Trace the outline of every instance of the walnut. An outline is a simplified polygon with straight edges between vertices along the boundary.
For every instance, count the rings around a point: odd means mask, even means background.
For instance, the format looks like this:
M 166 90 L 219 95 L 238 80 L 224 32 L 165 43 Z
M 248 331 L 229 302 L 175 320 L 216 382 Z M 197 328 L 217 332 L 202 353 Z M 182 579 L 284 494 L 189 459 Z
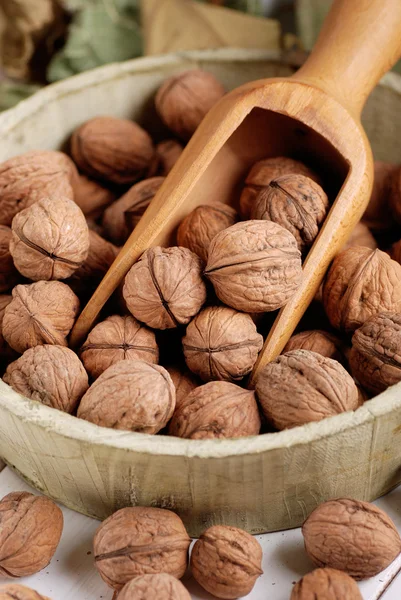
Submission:
M 88 376 L 80 360 L 72 350 L 61 346 L 51 345 L 39 345 L 25 351 L 23 355 L 9 365 L 3 379 L 8 384 L 17 392 L 26 397 L 62 411 L 70 413 L 74 412 L 81 398 L 88 388 Z
M 88 291 L 95 288 L 106 273 L 114 261 L 119 251 L 116 246 L 102 237 L 93 230 L 89 230 L 89 249 L 87 257 L 83 263 L 73 274 L 68 283 L 69 283 L 76 293 Z
M 344 354 L 345 346 L 342 340 L 330 333 L 320 330 L 310 330 L 301 332 L 292 336 L 283 351 L 283 354 L 293 350 L 301 349 L 315 352 L 325 357 L 333 359 L 345 365 L 347 361 Z
M 156 153 L 158 157 L 159 161 L 159 171 L 162 176 L 167 176 L 180 156 L 183 150 L 183 146 L 176 140 L 171 139 L 160 142 L 156 147 Z
M 390 171 L 390 191 L 389 196 L 390 206 L 392 214 L 397 221 L 401 224 L 401 166 L 399 166 Z
M 17 584 L 8 584 L 0 586 L 0 600 L 50 600 L 49 598 L 42 595 L 28 587 Z
M 341 571 L 329 568 L 318 568 L 304 576 L 293 588 L 290 600 L 313 600 L 314 598 L 318 600 L 363 600 L 357 584 L 353 578 Z
M 365 402 L 370 399 L 370 397 L 366 391 L 361 386 L 357 385 L 358 393 L 358 408 L 364 404 L 364 402 Z
M 347 573 L 355 579 L 362 579 L 375 576 L 387 567 L 401 551 L 401 540 L 395 525 L 385 512 L 370 503 L 346 498 L 341 498 L 323 503 L 314 510 L 305 522 L 302 528 L 306 551 L 314 563 L 320 567 L 330 567 Z
M 256 393 L 265 415 L 273 424 L 279 430 L 290 428 L 326 418 L 346 411 L 355 410 L 358 405 L 358 391 L 352 378 L 339 362 L 308 350 L 293 350 L 277 358 L 262 369 L 256 381 Z
M 355 227 L 350 237 L 347 242 L 342 249 L 346 249 L 353 246 L 364 246 L 373 249 L 377 249 L 377 243 L 374 237 L 367 226 L 363 223 L 359 222 Z
M 391 212 L 390 205 L 391 183 L 392 175 L 396 168 L 393 164 L 379 161 L 375 161 L 374 166 L 374 182 L 371 197 L 368 205 L 362 218 L 363 222 L 370 228 L 377 231 L 391 229 L 393 222 L 393 218 Z
M 401 264 L 401 240 L 398 240 L 400 241 L 394 243 L 391 248 L 390 253 L 390 257 L 394 260 L 400 264 Z
M 176 247 L 164 248 L 156 247 L 147 250 L 136 264 L 131 268 L 126 277 L 123 289 L 123 295 L 129 310 L 138 320 L 153 328 L 160 329 L 170 329 L 189 322 L 193 316 L 197 314 L 206 300 L 206 287 L 201 275 L 202 263 L 199 257 L 186 248 Z
M 85 218 L 80 208 L 71 200 L 65 197 L 57 196 L 50 198 L 43 198 L 17 214 L 14 218 L 12 224 L 12 237 L 10 245 L 10 250 L 16 267 L 23 276 L 35 281 L 43 280 L 64 279 L 68 277 L 81 266 L 87 257 L 89 248 L 89 232 Z
M 207 591 L 218 598 L 233 599 L 248 595 L 253 588 L 258 577 L 264 573 L 261 568 L 262 558 L 262 548 L 255 538 L 247 532 L 234 527 L 218 525 L 209 528 L 203 533 L 193 547 L 190 561 L 192 573 L 197 582 Z
M 146 574 L 137 576 L 125 585 L 118 596 L 118 600 L 191 600 L 191 596 L 182 583 L 178 579 L 171 575 L 166 573 L 160 573 L 156 574 Z
M 7 343 L 17 352 L 22 353 L 29 348 L 37 345 L 48 344 L 67 346 L 67 336 L 72 328 L 79 309 L 79 299 L 66 284 L 56 281 L 49 282 L 40 281 L 32 284 L 16 286 L 12 292 L 12 300 L 5 310 L 3 321 L 3 336 Z
M 177 135 L 184 140 L 188 140 L 192 135 L 211 108 L 225 93 L 224 87 L 211 73 L 198 69 L 193 69 L 168 78 L 159 89 L 155 98 L 156 109 L 163 122 Z
M 275 222 L 287 229 L 293 234 L 297 241 L 300 252 L 305 253 L 313 243 L 326 216 L 329 206 L 329 202 L 327 196 L 321 187 L 310 178 L 299 174 L 287 174 L 274 179 L 258 193 L 251 207 L 251 219 L 261 219 Z
M 164 428 L 170 419 L 175 409 L 175 389 L 168 372 L 161 366 L 147 363 L 142 360 L 122 360 L 112 365 L 99 376 L 83 397 L 79 406 L 77 416 L 103 427 L 154 434 Z
M 244 437 L 258 434 L 261 426 L 260 418 L 254 392 L 225 381 L 216 381 L 207 383 L 196 388 L 182 401 L 175 411 L 169 426 L 169 434 L 178 437 L 192 439 L 208 439 Z
M 153 364 L 158 363 L 159 352 L 154 332 L 141 324 L 134 317 L 113 315 L 95 326 L 89 334 L 81 350 L 81 358 L 88 372 L 94 380 L 109 367 L 122 360 L 141 360 Z
M 16 214 L 44 197 L 55 195 L 60 196 L 65 196 L 71 199 L 74 198 L 72 183 L 78 176 L 75 165 L 67 155 L 56 151 L 31 151 L 10 159 L 0 164 L 0 224 L 11 225 L 12 219 Z
M 154 196 L 164 181 L 164 177 L 152 177 L 136 184 L 129 189 L 127 193 L 105 210 L 102 222 L 106 237 L 118 245 L 123 244 L 127 239 L 129 235 L 138 223 Z
M 208 256 L 208 249 L 213 238 L 220 232 L 232 225 L 238 220 L 238 216 L 234 209 L 229 206 L 217 201 L 214 205 L 201 205 L 194 209 L 181 223 L 177 232 L 177 242 L 179 246 L 187 247 L 194 252 L 206 263 Z
M 5 366 L 17 358 L 18 354 L 10 347 L 4 339 L 2 331 L 3 321 L 5 310 L 8 305 L 12 300 L 12 295 L 7 295 L 3 294 L 5 295 L 0 295 L 0 372 L 4 371 Z
M 110 204 L 115 201 L 116 197 L 115 193 L 111 190 L 101 185 L 96 181 L 89 178 L 84 175 L 79 175 L 74 184 L 74 199 L 76 203 L 81 209 L 84 214 L 87 215 L 99 210 L 103 210 Z
M 255 163 L 250 170 L 246 178 L 245 183 L 240 199 L 240 214 L 245 219 L 249 219 L 252 206 L 259 192 L 268 185 L 273 179 L 290 174 L 299 174 L 310 178 L 320 185 L 321 180 L 311 169 L 301 162 L 290 158 L 281 156 L 272 158 L 263 159 Z
M 63 516 L 61 511 L 53 501 L 43 496 L 36 496 L 27 492 L 13 492 L 4 497 L 0 503 L 0 574 L 4 577 L 23 577 L 35 574 L 47 566 L 56 551 L 63 529 Z
M 390 259 L 388 255 L 378 249 L 374 250 L 364 247 L 354 246 L 340 253 L 335 259 L 326 277 L 323 289 L 323 302 L 327 315 L 333 327 L 348 332 L 352 332 L 360 326 L 371 316 L 380 312 L 401 312 L 401 265 Z
M 220 300 L 235 309 L 246 312 L 266 312 L 275 310 L 283 306 L 295 292 L 300 284 L 302 276 L 301 254 L 297 246 L 296 240 L 291 233 L 279 225 L 270 221 L 252 221 L 238 223 L 217 234 L 210 244 L 209 253 L 205 274 L 212 283 L 216 293 Z
M 205 308 L 194 318 L 188 326 L 183 342 L 184 355 L 188 367 L 205 381 L 219 380 L 238 381 L 251 372 L 263 344 L 263 337 L 258 333 L 252 318 L 248 315 L 223 306 Z
M 10 243 L 12 236 L 11 229 L 6 226 L 0 225 L 0 293 L 7 291 L 13 287 L 17 282 L 20 276 L 15 267 L 14 262 L 9 249 Z
M 166 367 L 175 387 L 176 395 L 176 410 L 182 403 L 187 397 L 190 392 L 194 389 L 200 385 L 200 383 L 194 375 L 188 369 L 176 367 Z
M 169 510 L 147 507 L 130 507 L 119 510 L 104 521 L 97 530 L 94 539 L 94 546 L 95 564 L 103 580 L 110 586 L 116 589 L 120 589 L 129 581 L 137 576 L 151 574 L 167 573 L 179 579 L 184 575 L 188 562 L 188 551 L 191 541 L 180 518 Z

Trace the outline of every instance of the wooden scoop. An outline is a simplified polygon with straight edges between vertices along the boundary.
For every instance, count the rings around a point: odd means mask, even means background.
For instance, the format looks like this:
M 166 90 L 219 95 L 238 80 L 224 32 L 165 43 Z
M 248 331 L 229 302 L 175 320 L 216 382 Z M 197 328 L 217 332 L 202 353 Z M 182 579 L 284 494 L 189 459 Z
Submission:
M 360 122 L 360 114 L 367 97 L 382 75 L 394 64 L 401 53 L 401 0 L 336 0 L 329 14 L 312 53 L 303 67 L 293 77 L 262 80 L 246 84 L 224 96 L 205 118 L 80 316 L 72 332 L 71 343 L 76 346 L 83 342 L 103 306 L 133 264 L 148 247 L 170 243 L 172 235 L 180 221 L 198 205 L 217 201 L 231 203 L 237 199 L 244 178 L 251 165 L 262 158 L 285 155 L 300 158 L 324 175 L 326 189 L 334 202 L 322 228 L 304 263 L 304 280 L 297 292 L 280 312 L 268 337 L 253 373 L 253 381 L 260 368 L 279 355 L 314 296 L 332 259 L 342 247 L 362 215 L 370 196 L 373 178 L 373 161 L 370 146 Z

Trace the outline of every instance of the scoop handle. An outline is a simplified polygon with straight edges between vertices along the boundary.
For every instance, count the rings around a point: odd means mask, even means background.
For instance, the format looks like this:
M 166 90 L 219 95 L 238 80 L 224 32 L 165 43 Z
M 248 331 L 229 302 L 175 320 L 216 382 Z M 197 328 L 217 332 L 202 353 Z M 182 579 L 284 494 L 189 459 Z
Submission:
M 401 0 L 335 0 L 323 26 L 317 41 L 307 61 L 294 76 L 294 78 L 319 88 L 333 96 L 351 112 L 355 117 L 359 117 L 367 97 L 380 79 L 395 63 L 401 54 Z

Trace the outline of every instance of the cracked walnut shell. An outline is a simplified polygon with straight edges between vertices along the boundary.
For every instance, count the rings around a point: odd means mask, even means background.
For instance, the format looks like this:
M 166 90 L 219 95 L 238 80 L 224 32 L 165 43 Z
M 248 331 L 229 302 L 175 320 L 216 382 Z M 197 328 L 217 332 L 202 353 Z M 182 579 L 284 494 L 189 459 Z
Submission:
M 204 308 L 189 324 L 182 342 L 186 363 L 190 370 L 199 376 L 205 381 L 219 380 L 238 381 L 250 373 L 256 361 L 263 344 L 263 337 L 258 333 L 252 318 L 248 315 L 223 306 Z
M 302 530 L 304 538 L 306 552 L 317 566 L 334 568 L 344 572 L 356 579 L 363 579 L 375 576 L 387 567 L 397 556 L 401 550 L 401 541 L 400 536 L 394 524 L 386 513 L 371 503 L 345 498 L 341 498 L 323 503 L 312 512 L 303 525 Z
M 15 267 L 13 259 L 10 250 L 10 243 L 12 236 L 11 228 L 0 224 L 0 293 L 3 293 L 11 289 L 17 282 L 20 277 L 19 273 Z
M 61 511 L 53 501 L 43 496 L 36 496 L 27 492 L 13 492 L 4 497 L 0 502 L 0 574 L 5 577 L 23 577 L 35 574 L 47 566 L 56 551 L 63 529 L 63 516 Z
M 279 430 L 290 428 L 316 421 L 347 411 L 355 410 L 358 406 L 358 390 L 352 378 L 339 362 L 307 350 L 294 350 L 280 356 L 262 369 L 256 381 L 256 393 L 266 418 Z
M 66 279 L 74 273 L 83 263 L 87 257 L 89 249 L 89 230 L 84 216 L 80 208 L 71 200 L 65 197 L 55 197 L 49 198 L 44 198 L 17 214 L 14 218 L 12 224 L 12 237 L 10 245 L 10 250 L 16 267 L 23 276 L 35 281 Z
M 290 600 L 363 600 L 357 584 L 353 578 L 341 571 L 329 568 L 318 568 L 304 576 L 293 588 Z
M 197 582 L 207 591 L 218 598 L 233 599 L 248 595 L 252 590 L 257 579 L 263 572 L 261 568 L 262 558 L 262 548 L 255 538 L 247 532 L 234 527 L 217 525 L 208 528 L 194 545 L 191 556 L 191 567 L 192 573 Z
M 7 584 L 0 587 L 0 600 L 50 600 L 49 598 L 42 595 L 28 587 L 17 584 Z
M 129 581 L 135 577 L 146 574 L 167 573 L 179 579 L 184 575 L 188 562 L 188 551 L 191 541 L 180 518 L 174 513 L 168 510 L 150 507 L 128 507 L 118 511 L 105 520 L 97 530 L 94 539 L 94 546 L 95 564 L 102 578 L 110 587 L 119 590 Z
M 205 274 L 212 283 L 217 295 L 222 302 L 240 311 L 248 312 L 269 312 L 284 306 L 298 288 L 301 282 L 302 274 L 301 255 L 295 238 L 290 232 L 279 225 L 270 221 L 252 220 L 238 223 L 217 234 L 210 244 L 209 253 Z
M 191 596 L 182 583 L 175 577 L 166 573 L 159 573 L 157 574 L 146 574 L 137 576 L 125 585 L 118 596 L 118 600 L 191 600 Z
M 315 352 L 325 357 L 333 359 L 344 365 L 347 362 L 344 354 L 345 346 L 344 342 L 334 335 L 325 331 L 319 330 L 312 330 L 308 331 L 303 331 L 292 336 L 285 347 L 282 354 L 286 353 L 293 350 L 297 350 L 301 349 Z
M 123 290 L 123 295 L 128 308 L 134 317 L 155 329 L 169 329 L 188 323 L 200 310 L 206 299 L 206 287 L 201 275 L 202 269 L 202 261 L 198 256 L 186 248 L 176 247 L 163 248 L 156 247 L 146 250 L 137 263 L 132 266 L 125 279 Z

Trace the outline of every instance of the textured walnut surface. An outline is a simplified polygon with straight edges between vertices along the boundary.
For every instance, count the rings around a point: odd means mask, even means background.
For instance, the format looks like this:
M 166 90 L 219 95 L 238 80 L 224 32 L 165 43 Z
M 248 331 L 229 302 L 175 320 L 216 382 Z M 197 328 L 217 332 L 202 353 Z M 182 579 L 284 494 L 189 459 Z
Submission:
M 53 344 L 67 346 L 66 338 L 72 328 L 79 309 L 79 299 L 67 285 L 58 281 L 40 281 L 32 284 L 15 286 L 12 292 L 12 300 L 5 310 L 3 321 L 3 337 L 16 352 L 22 353 L 29 348 L 41 344 Z
M 344 353 L 345 346 L 344 342 L 334 335 L 328 332 L 320 330 L 311 330 L 301 332 L 292 336 L 283 350 L 283 354 L 293 350 L 298 350 L 300 349 L 312 351 L 322 355 L 322 356 L 334 359 L 342 364 L 346 364 L 346 359 Z
M 155 247 L 146 251 L 138 262 L 131 268 L 126 277 L 123 291 L 123 295 L 129 310 L 137 319 L 156 329 L 170 329 L 189 322 L 194 315 L 198 313 L 206 299 L 206 286 L 201 276 L 202 262 L 198 256 L 186 248 L 176 247 L 167 248 Z
M 401 550 L 401 541 L 397 529 L 389 517 L 382 510 L 370 503 L 345 498 L 324 502 L 314 510 L 305 522 L 302 528 L 306 551 L 316 565 L 322 567 L 329 567 L 343 571 L 356 579 L 362 579 L 375 576 L 387 567 L 397 556 Z
M 22 577 L 34 574 L 46 567 L 49 563 L 59 543 L 63 527 L 63 516 L 61 511 L 54 502 L 44 496 L 36 496 L 27 492 L 13 492 L 4 497 L 0 503 L 0 574 L 5 577 Z
M 167 573 L 161 573 L 159 574 L 147 574 L 136 577 L 125 585 L 118 596 L 118 600 L 191 600 L 191 596 L 182 583 L 178 579 Z
M 175 387 L 176 393 L 176 410 L 187 397 L 190 392 L 202 383 L 192 374 L 190 370 L 185 367 L 181 366 L 169 366 L 165 368 L 169 373 Z
M 294 586 L 290 600 L 363 600 L 357 584 L 353 578 L 341 571 L 329 568 L 319 568 L 307 574 Z
M 10 243 L 12 236 L 11 228 L 0 224 L 0 293 L 3 293 L 11 289 L 17 282 L 20 277 L 19 273 L 15 267 L 13 259 L 10 252 Z
M 352 246 L 365 246 L 372 249 L 377 249 L 377 243 L 373 235 L 365 223 L 359 222 L 355 227 L 351 234 L 351 235 L 344 247 L 346 249 Z
M 256 381 L 256 393 L 265 415 L 278 430 L 289 428 L 315 421 L 347 411 L 356 409 L 358 405 L 358 391 L 352 378 L 339 362 L 307 350 L 294 350 L 280 356 L 262 369 Z
M 111 190 L 101 185 L 96 181 L 89 178 L 84 175 L 79 175 L 74 184 L 74 199 L 77 205 L 81 208 L 82 212 L 86 215 L 98 210 L 103 210 L 110 204 L 115 201 L 116 197 L 115 193 Z
M 158 363 L 159 352 L 154 333 L 131 316 L 125 316 L 113 315 L 94 327 L 82 347 L 80 354 L 85 367 L 90 375 L 95 379 L 109 367 L 122 360 L 133 360 L 138 359 L 150 363 Z
M 156 433 L 166 426 L 172 415 L 175 407 L 175 388 L 168 373 L 163 367 L 147 363 L 141 360 L 123 360 L 112 365 L 98 377 L 83 397 L 78 409 L 78 417 L 104 427 L 141 432 L 151 434 Z
M 21 357 L 9 365 L 3 379 L 8 384 L 17 392 L 31 399 L 69 413 L 73 413 L 81 398 L 88 388 L 88 376 L 80 360 L 72 350 L 61 346 L 51 345 L 39 345 L 25 351 Z
M 44 596 L 40 594 L 36 591 L 24 586 L 17 584 L 8 584 L 0 586 L 0 600 L 50 600 L 49 598 Z
M 180 518 L 171 511 L 157 508 L 137 507 L 130 507 L 121 509 L 105 520 L 97 530 L 94 540 L 94 546 L 95 564 L 103 580 L 110 586 L 116 589 L 120 589 L 129 581 L 138 575 L 149 574 L 167 573 L 179 579 L 184 575 L 187 567 L 190 539 Z
M 243 530 L 234 527 L 224 526 L 212 526 L 203 533 L 193 547 L 191 558 L 191 571 L 197 582 L 209 592 L 219 598 L 233 599 L 244 596 L 250 593 L 257 579 L 263 572 L 261 568 L 262 556 L 262 548 L 255 538 Z
M 169 139 L 161 142 L 156 146 L 156 153 L 158 160 L 158 167 L 159 171 L 162 176 L 167 176 L 182 153 L 183 147 L 178 141 L 173 139 Z
M 81 266 L 72 274 L 71 285 L 80 290 L 84 290 L 90 286 L 98 283 L 108 270 L 118 254 L 119 250 L 114 244 L 106 240 L 93 230 L 89 230 L 89 249 L 87 257 Z
M 284 305 L 299 287 L 302 276 L 301 255 L 294 237 L 290 232 L 274 222 L 253 220 L 238 223 L 219 233 L 211 242 L 205 274 L 211 281 L 220 300 L 233 308 L 247 312 L 263 312 L 275 310 Z
M 240 380 L 252 370 L 263 344 L 263 339 L 249 315 L 234 310 L 227 307 L 205 307 L 189 324 L 182 342 L 186 362 L 188 367 L 205 381 L 219 380 L 236 381 Z
M 71 200 L 65 197 L 55 196 L 41 199 L 15 216 L 12 223 L 12 239 L 10 245 L 10 249 L 15 265 L 22 275 L 34 281 L 60 279 L 64 279 L 72 275 L 83 263 L 87 257 L 89 249 L 89 232 L 85 218 L 80 208 Z
M 254 392 L 240 387 L 232 383 L 221 381 L 214 381 L 198 387 L 191 391 L 186 398 L 182 400 L 174 413 L 169 426 L 169 434 L 179 437 L 194 439 L 230 438 L 258 435 L 261 425 L 260 418 Z
M 3 321 L 4 316 L 6 307 L 9 305 L 12 299 L 12 295 L 0 294 L 0 358 L 3 358 L 3 354 L 5 353 L 7 345 L 4 339 L 2 331 Z

